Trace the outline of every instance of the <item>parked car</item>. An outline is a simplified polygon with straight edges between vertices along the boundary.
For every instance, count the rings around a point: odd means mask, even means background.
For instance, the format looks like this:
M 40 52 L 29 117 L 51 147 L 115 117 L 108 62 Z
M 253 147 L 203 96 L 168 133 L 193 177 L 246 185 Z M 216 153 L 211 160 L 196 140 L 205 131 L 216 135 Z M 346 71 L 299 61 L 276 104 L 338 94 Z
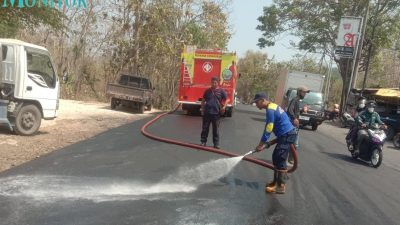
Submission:
M 319 92 L 314 92 L 312 91 L 306 94 L 305 98 L 300 101 L 300 115 L 299 117 L 301 126 L 311 126 L 312 130 L 317 130 L 318 126 L 323 122 L 325 118 L 324 113 L 324 103 L 323 94 Z M 288 89 L 285 99 L 289 102 L 296 97 L 297 93 L 297 89 Z M 284 104 L 288 105 L 289 103 Z
M 151 110 L 152 106 L 153 91 L 154 89 L 149 79 L 143 77 L 124 74 L 119 76 L 119 77 L 116 83 L 112 83 L 107 85 L 107 89 L 106 93 L 111 97 L 111 109 L 115 109 L 118 105 L 122 105 L 130 107 L 134 107 L 138 109 L 140 113 L 144 113 L 144 109 Z

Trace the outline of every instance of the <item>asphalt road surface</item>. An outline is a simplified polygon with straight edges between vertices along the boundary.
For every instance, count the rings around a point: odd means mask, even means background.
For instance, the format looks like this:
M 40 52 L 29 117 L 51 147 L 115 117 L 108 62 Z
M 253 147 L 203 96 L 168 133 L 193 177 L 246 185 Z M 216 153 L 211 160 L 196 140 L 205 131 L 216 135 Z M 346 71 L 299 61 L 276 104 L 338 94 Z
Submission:
M 186 170 L 188 171 L 202 163 L 223 158 L 216 154 L 153 141 L 141 135 L 140 128 L 148 119 L 114 129 L 90 139 L 68 147 L 0 174 L 0 224 L 35 224 L 40 225 L 71 224 L 166 224 L 179 225 L 202 224 L 218 225 L 249 224 L 400 224 L 400 180 L 399 171 L 384 164 L 377 169 L 370 167 L 366 162 L 352 160 L 343 143 L 320 131 L 301 130 L 298 170 L 289 177 L 286 195 L 273 195 L 264 193 L 264 184 L 272 178 L 272 170 L 244 161 L 240 162 L 230 173 L 210 183 L 199 185 L 190 185 L 191 181 L 190 177 L 180 176 Z M 225 118 L 221 124 L 221 148 L 237 153 L 245 153 L 254 148 L 258 142 L 263 128 L 264 113 L 252 107 L 240 105 L 232 118 Z M 199 143 L 201 121 L 200 117 L 182 115 L 179 111 L 162 119 L 150 128 L 151 132 L 161 136 L 182 140 L 193 143 Z M 270 162 L 272 150 L 266 150 L 253 156 Z M 222 170 L 211 166 L 208 171 L 217 174 Z

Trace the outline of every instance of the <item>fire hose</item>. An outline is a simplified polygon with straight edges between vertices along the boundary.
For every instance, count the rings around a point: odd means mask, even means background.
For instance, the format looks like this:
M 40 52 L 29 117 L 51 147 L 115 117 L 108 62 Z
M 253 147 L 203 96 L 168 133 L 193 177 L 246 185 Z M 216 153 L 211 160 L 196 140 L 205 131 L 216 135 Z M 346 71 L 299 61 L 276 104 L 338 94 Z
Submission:
M 223 150 L 214 148 L 185 142 L 177 140 L 166 138 L 160 137 L 152 134 L 147 131 L 147 128 L 153 124 L 162 117 L 166 115 L 174 113 L 180 106 L 180 103 L 174 110 L 160 114 L 145 124 L 141 129 L 142 134 L 148 138 L 162 142 L 191 148 L 201 150 L 215 153 L 231 157 L 237 157 L 242 155 L 240 155 Z M 274 170 L 274 166 L 271 164 L 261 160 L 248 156 L 244 156 L 243 160 L 245 160 L 273 170 Z M 290 145 L 290 150 L 292 154 L 294 162 L 292 167 L 289 168 L 288 171 L 290 173 L 294 172 L 297 168 L 298 162 L 298 157 L 295 148 L 293 144 Z M 271 146 L 277 143 L 277 138 L 267 143 Z

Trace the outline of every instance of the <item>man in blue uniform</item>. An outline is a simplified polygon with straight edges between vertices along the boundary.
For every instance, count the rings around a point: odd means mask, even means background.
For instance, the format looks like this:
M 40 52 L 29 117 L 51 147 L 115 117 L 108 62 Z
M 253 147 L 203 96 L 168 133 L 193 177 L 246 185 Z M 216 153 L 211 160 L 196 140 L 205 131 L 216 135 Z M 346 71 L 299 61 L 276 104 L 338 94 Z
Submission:
M 270 193 L 274 193 L 285 194 L 285 181 L 287 177 L 287 167 L 286 162 L 290 148 L 290 145 L 296 141 L 297 135 L 296 129 L 295 129 L 286 113 L 281 107 L 274 103 L 270 102 L 267 93 L 259 93 L 255 95 L 253 102 L 261 110 L 266 108 L 266 124 L 261 140 L 256 148 L 256 151 L 261 151 L 267 147 L 268 148 L 269 146 L 267 142 L 272 132 L 274 133 L 278 140 L 272 156 L 274 168 L 274 177 L 273 181 L 266 185 L 266 192 Z
M 207 141 L 208 137 L 210 124 L 212 124 L 212 128 L 213 140 L 214 148 L 219 148 L 219 124 L 220 116 L 225 112 L 227 104 L 227 94 L 222 88 L 218 88 L 219 83 L 219 79 L 216 77 L 211 77 L 211 87 L 204 92 L 201 105 L 201 111 L 203 118 L 201 137 L 201 145 L 206 146 Z

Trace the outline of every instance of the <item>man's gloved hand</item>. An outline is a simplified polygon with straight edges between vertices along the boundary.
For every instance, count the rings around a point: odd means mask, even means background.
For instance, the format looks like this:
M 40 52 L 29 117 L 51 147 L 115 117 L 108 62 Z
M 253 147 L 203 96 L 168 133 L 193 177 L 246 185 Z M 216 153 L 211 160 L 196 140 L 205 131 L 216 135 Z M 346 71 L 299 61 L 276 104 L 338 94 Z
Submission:
M 261 143 L 257 146 L 255 150 L 258 152 L 259 152 L 270 147 L 270 143 L 268 142 L 266 143 Z
M 258 152 L 259 152 L 263 150 L 264 150 L 265 146 L 265 144 L 261 143 L 254 149 Z

